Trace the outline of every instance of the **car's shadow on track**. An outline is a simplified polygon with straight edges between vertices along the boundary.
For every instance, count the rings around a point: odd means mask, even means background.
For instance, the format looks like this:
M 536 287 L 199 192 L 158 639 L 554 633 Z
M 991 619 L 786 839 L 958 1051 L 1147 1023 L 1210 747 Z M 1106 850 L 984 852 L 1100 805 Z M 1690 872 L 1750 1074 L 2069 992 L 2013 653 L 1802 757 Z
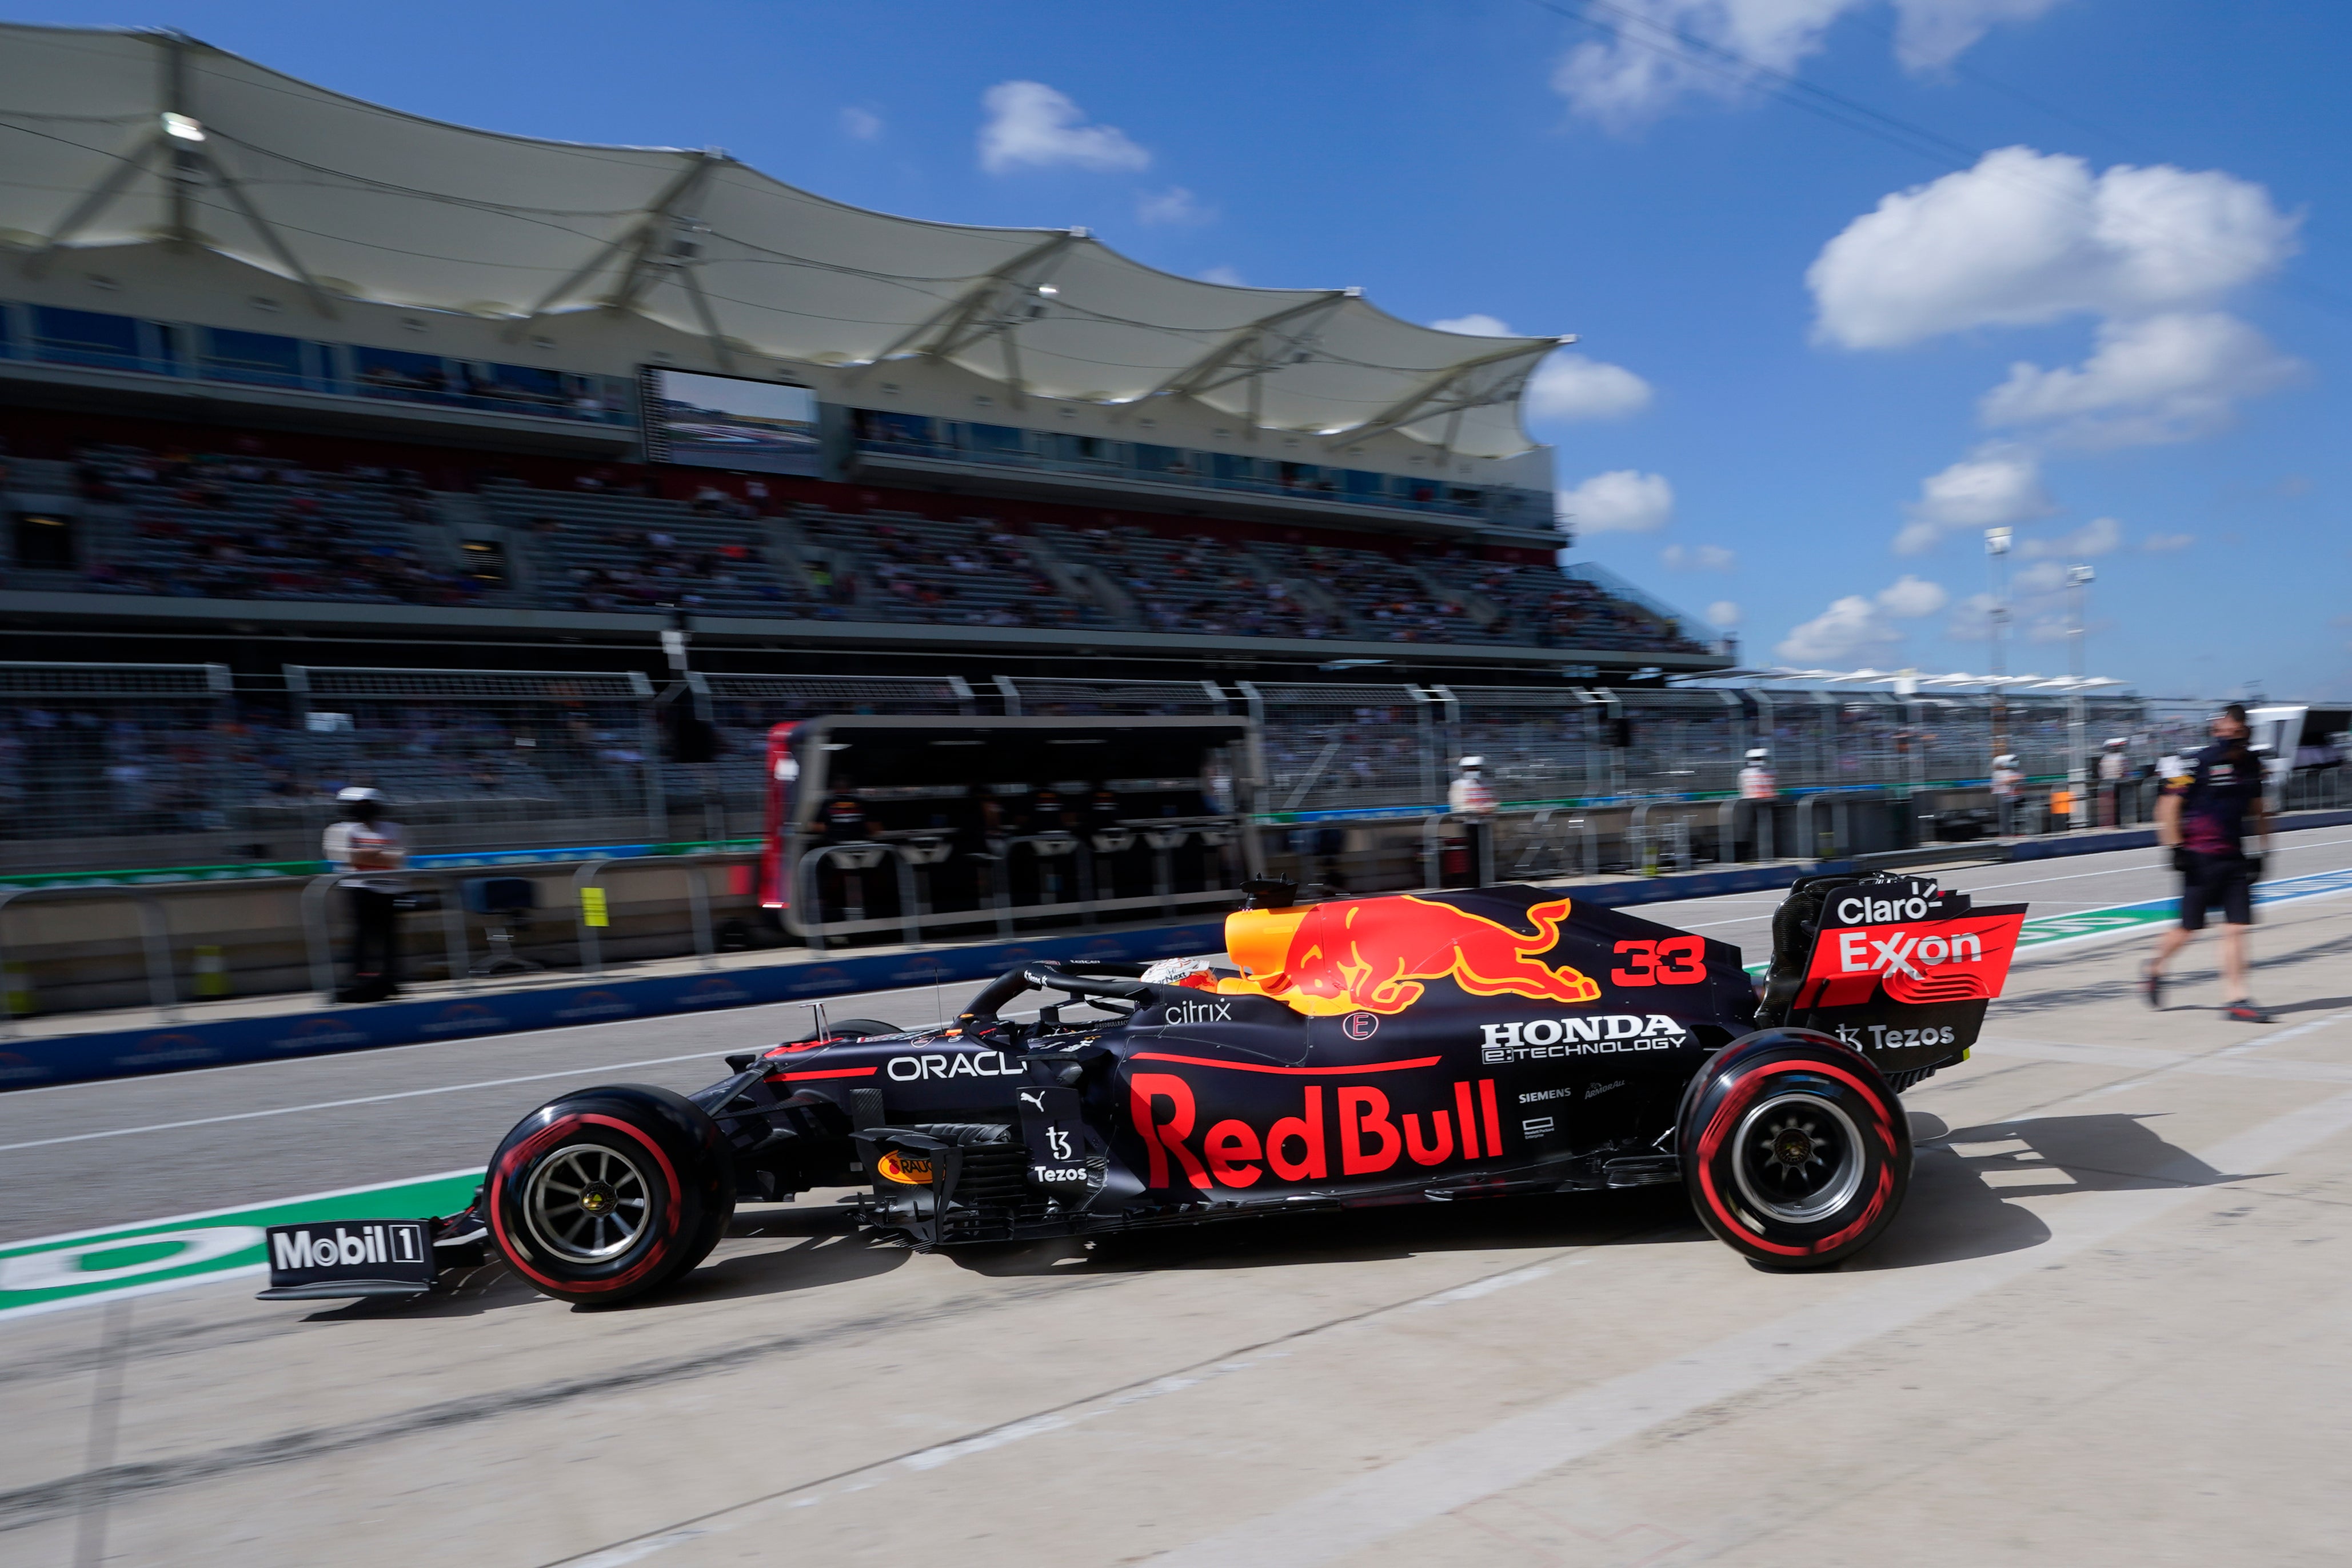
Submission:
M 1619 1191 L 1536 1196 L 1234 1219 L 1202 1227 L 1018 1244 L 985 1244 L 948 1249 L 940 1255 L 961 1269 L 989 1278 L 1058 1278 L 1385 1261 L 1440 1251 L 1556 1251 L 1567 1248 L 1712 1244 L 1678 1183 Z M 1955 1129 L 1929 1113 L 1910 1113 L 1916 1152 L 1913 1179 L 1902 1212 L 1885 1235 L 1843 1270 L 1871 1271 L 1928 1266 L 2029 1249 L 2050 1239 L 2050 1228 L 2019 1199 L 2087 1191 L 2204 1186 L 2234 1179 L 2165 1140 L 2140 1116 L 2122 1113 L 2020 1118 Z M 915 1256 L 907 1247 L 859 1234 L 851 1213 L 819 1198 L 800 1205 L 751 1207 L 736 1214 L 719 1254 L 676 1284 L 635 1303 L 573 1311 L 627 1312 L 823 1289 L 888 1274 Z M 311 1314 L 309 1322 L 468 1316 L 545 1299 L 501 1265 L 472 1270 L 428 1297 L 364 1301 Z
M 2018 1118 L 1954 1130 L 1928 1113 L 1912 1112 L 1915 1170 L 1903 1212 L 1874 1247 L 1843 1267 L 1852 1272 L 1926 1266 L 2023 1249 L 2048 1241 L 2052 1231 L 2039 1215 L 2013 1199 L 2104 1190 L 2155 1189 L 2216 1185 L 2233 1179 L 2166 1141 L 2139 1116 L 2122 1113 Z
M 1032 1245 L 955 1249 L 945 1254 L 961 1268 L 991 1277 L 1065 1276 L 1387 1261 L 1435 1251 L 1551 1250 L 1575 1247 L 1688 1242 L 1706 1239 L 1678 1185 L 1606 1192 L 1538 1196 L 1232 1219 L 1200 1228 L 1150 1231 Z

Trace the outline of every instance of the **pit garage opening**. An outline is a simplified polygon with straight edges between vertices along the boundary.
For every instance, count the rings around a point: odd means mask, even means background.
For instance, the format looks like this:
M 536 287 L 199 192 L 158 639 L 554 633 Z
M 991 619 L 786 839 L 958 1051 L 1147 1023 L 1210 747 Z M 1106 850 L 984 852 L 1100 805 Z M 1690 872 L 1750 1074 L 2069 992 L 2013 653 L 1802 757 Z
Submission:
M 1245 830 L 1264 773 L 1255 724 L 1247 718 L 1197 716 L 1040 717 L 831 716 L 773 727 L 768 740 L 766 825 L 760 880 L 761 900 L 790 931 L 814 944 L 887 935 L 910 941 L 950 931 L 1012 933 L 1021 921 L 1133 920 L 1231 904 L 1244 880 L 1261 872 L 1255 836 Z

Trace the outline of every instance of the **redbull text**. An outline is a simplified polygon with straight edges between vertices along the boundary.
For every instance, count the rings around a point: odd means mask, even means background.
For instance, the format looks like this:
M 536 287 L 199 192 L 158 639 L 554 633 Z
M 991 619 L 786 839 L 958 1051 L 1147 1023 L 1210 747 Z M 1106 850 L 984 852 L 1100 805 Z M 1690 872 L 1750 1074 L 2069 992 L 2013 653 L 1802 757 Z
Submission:
M 1277 1118 L 1263 1130 L 1239 1119 L 1220 1120 L 1195 1136 L 1201 1113 L 1191 1082 L 1174 1073 L 1137 1072 L 1130 1081 L 1130 1112 L 1134 1131 L 1147 1145 L 1150 1187 L 1162 1189 L 1180 1180 L 1198 1189 L 1249 1187 L 1269 1175 L 1283 1184 L 1328 1180 L 1336 1169 L 1341 1177 L 1377 1175 L 1408 1162 L 1407 1168 L 1497 1156 L 1501 1152 L 1498 1109 L 1493 1080 L 1482 1080 L 1472 1082 L 1454 1082 L 1452 1106 L 1398 1113 L 1386 1090 L 1368 1085 L 1336 1085 L 1328 1103 L 1322 1084 L 1304 1087 L 1300 1114 Z

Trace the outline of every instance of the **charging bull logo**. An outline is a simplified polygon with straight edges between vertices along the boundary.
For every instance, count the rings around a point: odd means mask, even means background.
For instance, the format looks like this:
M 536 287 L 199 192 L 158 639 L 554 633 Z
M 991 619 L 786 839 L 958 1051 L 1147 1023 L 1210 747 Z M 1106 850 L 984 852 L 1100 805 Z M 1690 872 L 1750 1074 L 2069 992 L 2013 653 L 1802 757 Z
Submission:
M 1279 973 L 1261 977 L 1266 991 L 1299 1011 L 1318 1017 L 1360 1012 L 1393 1016 L 1424 995 L 1424 981 L 1451 977 L 1465 991 L 1477 996 L 1509 995 L 1568 1004 L 1588 1003 L 1601 997 L 1599 984 L 1574 967 L 1548 966 L 1536 956 L 1556 947 L 1571 904 L 1567 897 L 1531 904 L 1524 910 L 1524 927 L 1474 914 L 1445 902 L 1408 895 L 1318 904 L 1306 910 L 1290 934 Z

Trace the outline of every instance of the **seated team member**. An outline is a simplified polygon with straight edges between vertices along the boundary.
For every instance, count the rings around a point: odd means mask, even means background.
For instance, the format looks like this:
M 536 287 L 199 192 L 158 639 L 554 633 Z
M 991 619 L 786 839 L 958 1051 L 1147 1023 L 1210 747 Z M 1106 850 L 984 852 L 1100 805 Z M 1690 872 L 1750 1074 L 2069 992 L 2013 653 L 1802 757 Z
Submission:
M 2164 966 L 2203 928 L 2208 909 L 2222 910 L 2221 966 L 2230 997 L 2226 1015 L 2241 1022 L 2267 1023 L 2271 1018 L 2250 998 L 2245 931 L 2252 924 L 2252 890 L 2260 874 L 2263 855 L 2247 856 L 2243 843 L 2249 815 L 2265 852 L 2269 846 L 2270 829 L 2261 763 L 2248 745 L 2249 727 L 2244 706 L 2232 703 L 2211 719 L 2214 742 L 2186 760 L 2186 774 L 2169 780 L 2158 807 L 2157 832 L 2184 879 L 2178 927 L 2164 934 L 2142 975 L 2142 993 L 2151 1007 L 2162 1007 Z
M 824 833 L 828 841 L 838 844 L 872 839 L 875 831 L 865 805 L 855 794 L 853 782 L 845 773 L 837 775 L 820 815 Z

